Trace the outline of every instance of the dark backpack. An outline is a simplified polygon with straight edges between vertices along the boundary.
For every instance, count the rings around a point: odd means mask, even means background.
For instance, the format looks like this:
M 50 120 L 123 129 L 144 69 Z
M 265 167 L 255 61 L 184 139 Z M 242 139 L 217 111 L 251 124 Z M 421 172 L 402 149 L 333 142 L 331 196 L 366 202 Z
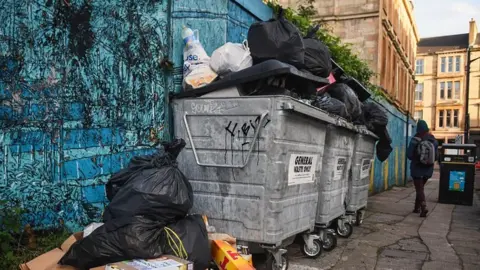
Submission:
M 429 140 L 424 140 L 414 137 L 419 141 L 416 149 L 417 155 L 421 164 L 428 165 L 434 165 L 435 161 L 435 147 L 434 143 Z

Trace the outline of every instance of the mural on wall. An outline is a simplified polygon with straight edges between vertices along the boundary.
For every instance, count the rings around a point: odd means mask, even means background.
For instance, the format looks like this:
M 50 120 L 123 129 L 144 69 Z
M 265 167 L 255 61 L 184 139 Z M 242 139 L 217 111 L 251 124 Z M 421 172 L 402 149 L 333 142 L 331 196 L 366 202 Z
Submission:
M 24 220 L 36 227 L 58 226 L 63 221 L 71 231 L 100 218 L 106 200 L 103 186 L 111 174 L 126 166 L 132 156 L 154 152 L 159 140 L 168 139 L 169 132 L 164 110 L 166 93 L 172 89 L 172 81 L 162 69 L 161 62 L 169 55 L 168 22 L 168 0 L 2 0 L 0 6 L 0 112 L 0 200 L 19 203 L 28 211 Z

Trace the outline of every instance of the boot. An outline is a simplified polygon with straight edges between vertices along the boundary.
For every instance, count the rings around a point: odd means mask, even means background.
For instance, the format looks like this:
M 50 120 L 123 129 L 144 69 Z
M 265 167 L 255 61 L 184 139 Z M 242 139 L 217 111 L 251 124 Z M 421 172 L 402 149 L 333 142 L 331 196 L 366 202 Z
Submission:
M 411 212 L 416 213 L 420 213 L 420 202 L 419 204 L 418 199 L 415 200 L 415 205 L 413 211 Z
M 421 208 L 420 217 L 426 217 L 428 212 L 428 208 L 427 210 L 426 205 L 425 203 L 423 204 L 422 204 Z

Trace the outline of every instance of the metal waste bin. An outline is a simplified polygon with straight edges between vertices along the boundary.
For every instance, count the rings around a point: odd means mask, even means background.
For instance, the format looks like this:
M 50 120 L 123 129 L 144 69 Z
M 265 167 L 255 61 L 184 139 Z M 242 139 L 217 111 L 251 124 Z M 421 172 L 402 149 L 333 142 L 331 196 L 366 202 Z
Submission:
M 378 137 L 368 130 L 366 127 L 358 126 L 358 133 L 355 137 L 351 174 L 348 181 L 348 189 L 346 203 L 346 214 L 349 215 L 355 216 L 355 222 L 357 226 L 363 222 L 364 210 L 367 206 L 370 181 L 371 167 L 372 163 L 374 160 L 375 147 Z
M 319 196 L 317 208 L 316 220 L 315 221 L 317 228 L 322 229 L 329 228 L 332 224 L 337 230 L 337 234 L 343 237 L 348 237 L 353 233 L 353 228 L 349 222 L 344 219 L 346 210 L 345 205 L 349 174 L 352 164 L 352 160 L 355 138 L 357 134 L 357 130 L 355 126 L 345 120 L 338 118 L 335 123 L 327 126 L 325 142 L 325 149 L 323 155 L 323 162 L 321 174 L 317 185 Z
M 261 248 L 266 248 L 277 262 L 284 259 L 283 255 L 286 251 L 284 247 L 292 243 L 296 235 L 303 234 L 309 249 L 314 249 L 321 245 L 321 239 L 308 233 L 314 230 L 318 197 L 317 180 L 322 168 L 326 137 L 327 125 L 335 123 L 334 119 L 324 112 L 287 96 L 259 96 L 255 97 L 173 99 L 174 129 L 175 137 L 185 138 L 187 145 L 178 158 L 179 167 L 189 180 L 193 188 L 195 198 L 192 212 L 208 215 L 209 222 L 217 231 L 234 235 L 240 242 L 260 244 Z
M 440 177 L 438 202 L 448 204 L 473 205 L 476 153 L 476 144 L 443 144 L 441 149 L 440 160 L 441 165 L 440 172 Z

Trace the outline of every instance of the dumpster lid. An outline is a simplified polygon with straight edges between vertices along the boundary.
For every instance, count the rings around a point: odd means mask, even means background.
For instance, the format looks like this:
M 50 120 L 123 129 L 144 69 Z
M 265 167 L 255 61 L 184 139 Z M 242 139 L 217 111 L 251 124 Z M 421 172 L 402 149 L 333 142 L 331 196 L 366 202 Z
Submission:
M 308 91 L 305 89 L 311 89 L 312 84 L 318 87 L 329 84 L 329 79 L 316 76 L 299 70 L 293 66 L 276 60 L 268 60 L 266 61 L 245 69 L 235 72 L 230 73 L 223 78 L 206 86 L 172 95 L 173 98 L 198 97 L 214 91 L 248 83 L 275 76 L 287 76 L 286 84 L 287 86 L 292 85 L 298 91 Z M 316 94 L 314 93 L 306 93 L 309 94 Z
M 444 149 L 476 149 L 477 147 L 477 145 L 473 144 L 443 144 L 442 147 Z

